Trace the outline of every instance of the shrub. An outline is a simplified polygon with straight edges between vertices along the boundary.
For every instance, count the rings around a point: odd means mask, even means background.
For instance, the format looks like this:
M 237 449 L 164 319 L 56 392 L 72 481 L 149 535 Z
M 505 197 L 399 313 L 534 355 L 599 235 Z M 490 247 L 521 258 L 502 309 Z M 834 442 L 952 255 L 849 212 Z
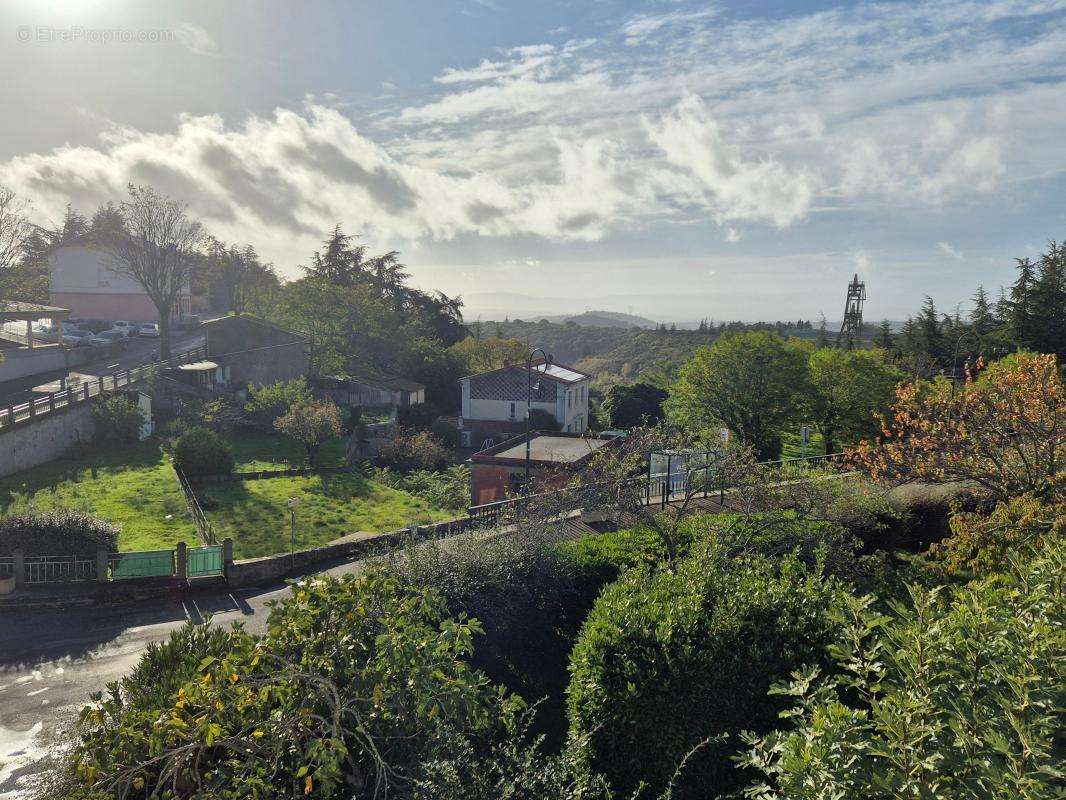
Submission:
M 375 471 L 374 478 L 388 486 L 408 492 L 426 500 L 439 509 L 462 510 L 468 507 L 470 499 L 470 468 L 463 465 L 455 465 L 441 472 L 423 470 L 419 470 L 403 475 L 387 468 L 380 468 Z
M 92 403 L 91 413 L 95 429 L 94 440 L 98 445 L 108 448 L 113 448 L 138 441 L 141 429 L 146 420 L 144 414 L 135 402 L 122 393 L 112 393 L 99 395 Z
M 287 381 L 280 380 L 270 385 L 248 385 L 248 399 L 244 408 L 252 425 L 263 431 L 272 431 L 275 420 L 289 411 L 292 406 L 312 402 L 312 396 L 305 377 L 301 377 Z
M 833 652 L 840 671 L 827 678 L 814 668 L 795 672 L 790 684 L 774 687 L 775 695 L 791 698 L 790 729 L 761 737 L 749 734 L 745 738 L 750 748 L 739 765 L 760 771 L 763 783 L 748 788 L 747 795 L 765 800 L 814 800 L 818 798 L 883 798 L 924 797 L 948 800 L 979 798 L 1058 798 L 1062 790 L 1061 718 L 1063 629 L 1066 616 L 1061 583 L 1066 567 L 1066 550 L 1061 537 L 1051 540 L 1037 558 L 1019 558 L 1009 573 L 977 581 L 954 591 L 911 589 L 909 604 L 897 606 L 889 616 L 872 611 L 873 598 L 850 599 L 841 616 L 841 637 Z
M 441 468 L 448 461 L 448 453 L 432 435 L 425 431 L 414 432 L 402 428 L 393 439 L 381 444 L 376 459 L 380 465 L 405 473 L 415 470 L 433 470 Z
M 274 420 L 274 427 L 283 434 L 293 439 L 304 446 L 308 465 L 313 467 L 315 454 L 324 443 L 341 435 L 342 429 L 339 409 L 331 400 L 320 402 L 296 403 L 283 415 Z
M 201 427 L 194 427 L 189 429 L 176 440 L 173 447 L 174 464 L 188 476 L 219 475 L 232 473 L 234 468 L 234 457 L 228 444 L 212 431 Z
M 1007 569 L 1011 558 L 1017 556 L 1026 557 L 1043 548 L 1051 538 L 1061 538 L 1066 532 L 1066 503 L 1044 503 L 1031 495 L 1024 495 L 999 504 L 989 515 L 976 512 L 958 512 L 952 515 L 950 522 L 951 536 L 932 548 L 932 552 L 952 572 L 988 573 Z
M 400 426 L 415 429 L 428 429 L 438 415 L 438 411 L 428 403 L 416 403 L 406 407 L 402 407 L 397 410 L 397 421 Z
M 801 665 L 821 662 L 824 645 L 832 639 L 833 628 L 825 612 L 841 602 L 842 587 L 818 569 L 808 569 L 791 556 L 779 562 L 759 556 L 742 557 L 732 564 L 705 553 L 681 560 L 672 571 L 631 570 L 604 591 L 585 623 L 571 658 L 572 680 L 567 694 L 572 737 L 591 773 L 603 773 L 617 796 L 628 796 L 645 781 L 654 793 L 666 789 L 679 766 L 688 759 L 675 787 L 676 796 L 705 798 L 728 792 L 743 778 L 727 761 L 738 745 L 734 735 L 743 729 L 771 730 L 783 705 L 766 694 L 770 685 Z
M 265 635 L 257 638 L 236 627 L 224 642 L 216 635 L 188 633 L 144 658 L 139 671 L 80 712 L 78 738 L 66 759 L 67 796 L 260 797 L 373 797 L 402 794 L 423 775 L 421 765 L 446 758 L 459 740 L 480 743 L 506 728 L 516 706 L 468 664 L 478 623 L 449 621 L 440 595 L 404 586 L 393 577 L 374 573 L 303 584 L 270 611 Z M 178 664 L 173 693 L 162 693 L 149 679 L 172 659 Z
M 98 549 L 102 547 L 111 552 L 117 548 L 118 529 L 110 523 L 77 511 L 64 510 L 51 512 L 19 514 L 0 518 L 0 555 L 10 556 L 15 549 L 20 549 L 27 555 L 50 555 L 57 556 L 74 555 L 95 558 Z
M 455 425 L 439 419 L 430 426 L 430 433 L 447 448 L 451 450 L 457 449 L 460 444 L 460 434 L 458 429 Z

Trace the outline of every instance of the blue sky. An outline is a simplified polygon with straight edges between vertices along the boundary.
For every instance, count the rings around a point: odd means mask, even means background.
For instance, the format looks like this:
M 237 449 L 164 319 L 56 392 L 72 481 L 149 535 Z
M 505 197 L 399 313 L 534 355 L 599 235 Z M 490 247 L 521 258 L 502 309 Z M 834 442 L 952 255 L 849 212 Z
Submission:
M 289 276 L 337 221 L 381 250 L 399 249 L 419 284 L 465 296 L 471 318 L 609 308 L 669 320 L 839 317 L 846 281 L 858 270 L 869 285 L 868 316 L 901 318 L 930 293 L 947 310 L 966 299 L 979 281 L 993 288 L 1010 280 L 1014 256 L 1036 255 L 1048 239 L 1066 236 L 1066 1 L 824 3 L 556 2 L 187 2 L 148 4 L 120 0 L 8 0 L 0 9 L 3 124 L 0 140 L 0 181 L 27 198 L 41 221 L 58 219 L 67 201 L 85 209 L 120 195 L 127 181 L 148 182 L 183 200 L 224 240 L 252 243 Z

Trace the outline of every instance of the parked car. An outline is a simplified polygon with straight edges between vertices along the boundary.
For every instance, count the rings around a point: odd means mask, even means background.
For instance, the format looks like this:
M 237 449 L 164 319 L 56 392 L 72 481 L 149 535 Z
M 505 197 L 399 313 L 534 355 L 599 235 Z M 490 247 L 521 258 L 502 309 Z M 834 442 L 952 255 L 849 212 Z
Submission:
M 93 336 L 85 332 L 80 332 L 85 334 L 83 335 L 74 335 L 69 332 L 64 332 L 62 339 L 63 346 L 74 347 L 88 346 L 89 339 Z
M 98 319 L 90 319 L 88 320 L 84 320 L 81 326 L 95 334 L 108 330 L 112 327 L 110 323 L 106 321 Z
M 132 334 L 133 325 L 131 322 L 124 320 L 115 320 L 110 331 L 119 333 L 128 339 Z
M 88 339 L 89 345 L 95 347 L 103 347 L 117 345 L 124 348 L 126 341 L 126 335 L 118 331 L 113 330 L 102 332 Z
M 160 331 L 158 323 L 144 323 L 139 328 L 137 335 L 141 337 L 156 338 L 160 337 Z

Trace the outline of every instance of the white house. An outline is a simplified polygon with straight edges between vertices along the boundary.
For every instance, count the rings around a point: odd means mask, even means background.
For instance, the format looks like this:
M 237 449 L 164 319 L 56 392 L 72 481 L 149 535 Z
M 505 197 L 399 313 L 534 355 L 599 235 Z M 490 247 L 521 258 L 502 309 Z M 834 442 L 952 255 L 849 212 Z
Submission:
M 591 376 L 564 365 L 539 361 L 533 364 L 531 375 L 525 364 L 513 365 L 460 379 L 462 397 L 459 424 L 460 430 L 487 433 L 517 433 L 525 428 L 528 382 L 532 379 L 531 408 L 543 410 L 554 418 L 563 432 L 583 433 L 588 429 L 589 386 Z

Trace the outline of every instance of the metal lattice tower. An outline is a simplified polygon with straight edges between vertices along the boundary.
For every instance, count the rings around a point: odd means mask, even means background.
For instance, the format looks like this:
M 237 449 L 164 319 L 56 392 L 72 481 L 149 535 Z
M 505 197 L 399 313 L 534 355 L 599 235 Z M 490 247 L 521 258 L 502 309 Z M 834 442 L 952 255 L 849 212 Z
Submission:
M 837 338 L 838 345 L 851 350 L 856 344 L 861 342 L 863 325 L 863 304 L 866 298 L 865 282 L 860 282 L 856 273 L 848 287 L 843 323 Z

